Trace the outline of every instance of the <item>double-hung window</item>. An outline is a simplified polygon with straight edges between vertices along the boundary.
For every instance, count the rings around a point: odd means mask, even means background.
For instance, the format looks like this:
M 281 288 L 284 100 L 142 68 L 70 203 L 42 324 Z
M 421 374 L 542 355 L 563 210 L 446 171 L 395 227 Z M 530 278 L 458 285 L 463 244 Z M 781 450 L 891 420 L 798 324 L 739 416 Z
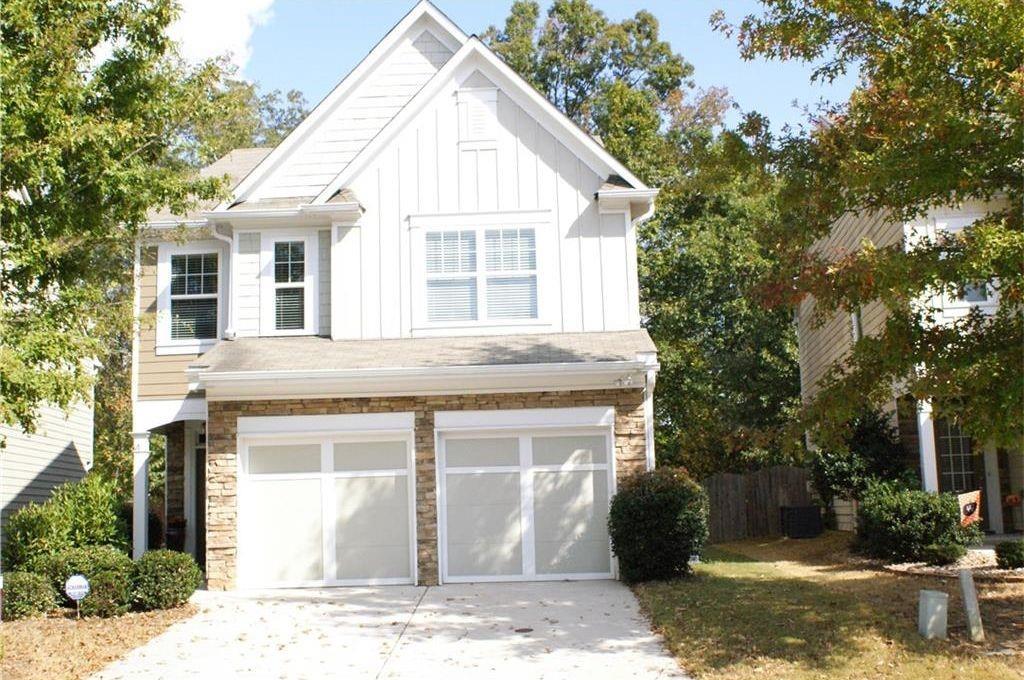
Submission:
M 430 231 L 425 234 L 425 257 L 427 322 L 434 324 L 538 319 L 536 234 L 534 228 L 502 227 Z
M 218 255 L 214 252 L 170 255 L 170 331 L 169 336 L 172 341 L 215 339 L 218 333 Z
M 306 294 L 306 263 L 305 240 L 279 241 L 274 243 L 273 255 L 274 317 L 274 328 L 278 331 L 290 331 L 303 330 L 305 326 Z

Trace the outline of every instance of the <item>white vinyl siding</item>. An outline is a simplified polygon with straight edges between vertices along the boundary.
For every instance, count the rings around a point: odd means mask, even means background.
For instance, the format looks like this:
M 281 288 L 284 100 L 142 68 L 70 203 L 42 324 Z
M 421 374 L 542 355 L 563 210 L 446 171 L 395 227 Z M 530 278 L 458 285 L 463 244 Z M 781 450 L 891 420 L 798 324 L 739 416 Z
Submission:
M 608 176 L 596 172 L 501 89 L 497 90 L 494 141 L 461 141 L 457 98 L 442 96 L 424 110 L 348 184 L 365 208 L 356 228 L 338 230 L 331 332 L 336 339 L 361 339 L 524 332 L 583 332 L 640 328 L 636 256 L 636 235 L 627 212 L 600 213 L 595 196 Z M 424 232 L 476 230 L 478 257 L 484 259 L 486 229 L 534 228 L 537 274 L 495 282 L 508 291 L 506 299 L 518 292 L 519 304 L 489 315 L 485 281 L 478 281 L 475 321 L 439 321 L 428 318 Z M 471 297 L 468 283 L 457 289 L 463 301 Z M 472 316 L 472 310 L 460 306 L 462 317 Z M 536 314 L 532 313 L 534 284 L 536 288 Z M 454 92 L 463 87 L 462 80 L 454 80 Z M 454 283 L 444 291 L 455 298 Z

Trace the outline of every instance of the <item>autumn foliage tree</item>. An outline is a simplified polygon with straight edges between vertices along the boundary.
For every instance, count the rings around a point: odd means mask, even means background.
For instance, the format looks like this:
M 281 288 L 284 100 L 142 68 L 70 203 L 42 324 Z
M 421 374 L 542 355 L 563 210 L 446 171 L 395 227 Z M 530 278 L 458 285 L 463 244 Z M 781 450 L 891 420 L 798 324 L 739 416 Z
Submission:
M 717 27 L 735 36 L 744 56 L 799 60 L 815 65 L 814 78 L 826 81 L 853 69 L 860 82 L 847 101 L 823 105 L 808 128 L 790 132 L 778 140 L 775 162 L 785 183 L 780 194 L 780 219 L 760 237 L 778 262 L 763 286 L 771 302 L 786 305 L 812 295 L 820 317 L 851 311 L 872 300 L 883 303 L 889 315 L 881 334 L 858 341 L 849 360 L 831 372 L 805 415 L 823 438 L 832 437 L 859 410 L 889 401 L 894 386 L 933 402 L 939 413 L 959 419 L 976 439 L 1019 446 L 1024 410 L 1024 234 L 1021 227 L 1024 196 L 1024 4 L 1016 0 L 949 0 L 901 1 L 763 0 L 764 12 L 730 25 L 716 16 Z M 828 234 L 831 224 L 844 213 L 881 214 L 898 223 L 925 216 L 930 209 L 959 205 L 966 201 L 988 202 L 988 214 L 961 232 L 884 247 L 869 242 L 837 262 L 811 255 L 811 245 Z M 986 285 L 999 296 L 995 314 L 974 312 L 951 324 L 938 323 L 938 309 L 927 301 L 935 295 L 960 296 L 967 285 Z

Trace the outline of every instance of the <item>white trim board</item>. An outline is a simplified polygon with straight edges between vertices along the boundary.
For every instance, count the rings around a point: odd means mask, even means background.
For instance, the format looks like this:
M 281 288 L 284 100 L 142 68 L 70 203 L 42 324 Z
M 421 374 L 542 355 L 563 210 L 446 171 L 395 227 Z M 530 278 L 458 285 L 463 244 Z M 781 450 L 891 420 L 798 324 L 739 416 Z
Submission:
M 133 432 L 138 433 L 147 432 L 157 427 L 178 421 L 197 420 L 207 420 L 207 403 L 204 397 L 187 397 L 183 399 L 145 400 L 136 400 L 133 404 Z
M 300 433 L 309 435 L 353 431 L 361 432 L 411 430 L 414 425 L 414 412 L 395 412 L 393 413 L 372 413 L 316 415 L 270 416 L 242 416 L 237 419 L 237 432 L 239 436 L 270 434 Z
M 600 407 L 583 407 L 481 410 L 471 411 L 437 411 L 434 416 L 435 428 L 440 431 L 490 429 L 512 427 L 519 429 L 531 429 L 545 427 L 606 427 L 614 424 L 615 410 L 611 405 Z

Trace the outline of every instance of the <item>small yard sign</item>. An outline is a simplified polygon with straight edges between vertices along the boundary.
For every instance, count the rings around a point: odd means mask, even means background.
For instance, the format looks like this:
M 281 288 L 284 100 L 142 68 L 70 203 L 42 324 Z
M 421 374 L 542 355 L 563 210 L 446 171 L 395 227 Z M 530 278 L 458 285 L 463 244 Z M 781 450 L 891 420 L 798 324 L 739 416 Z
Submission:
M 76 610 L 80 618 L 80 601 L 86 597 L 90 591 L 90 586 L 88 581 L 83 574 L 75 574 L 67 579 L 64 590 L 68 597 L 76 602 Z

